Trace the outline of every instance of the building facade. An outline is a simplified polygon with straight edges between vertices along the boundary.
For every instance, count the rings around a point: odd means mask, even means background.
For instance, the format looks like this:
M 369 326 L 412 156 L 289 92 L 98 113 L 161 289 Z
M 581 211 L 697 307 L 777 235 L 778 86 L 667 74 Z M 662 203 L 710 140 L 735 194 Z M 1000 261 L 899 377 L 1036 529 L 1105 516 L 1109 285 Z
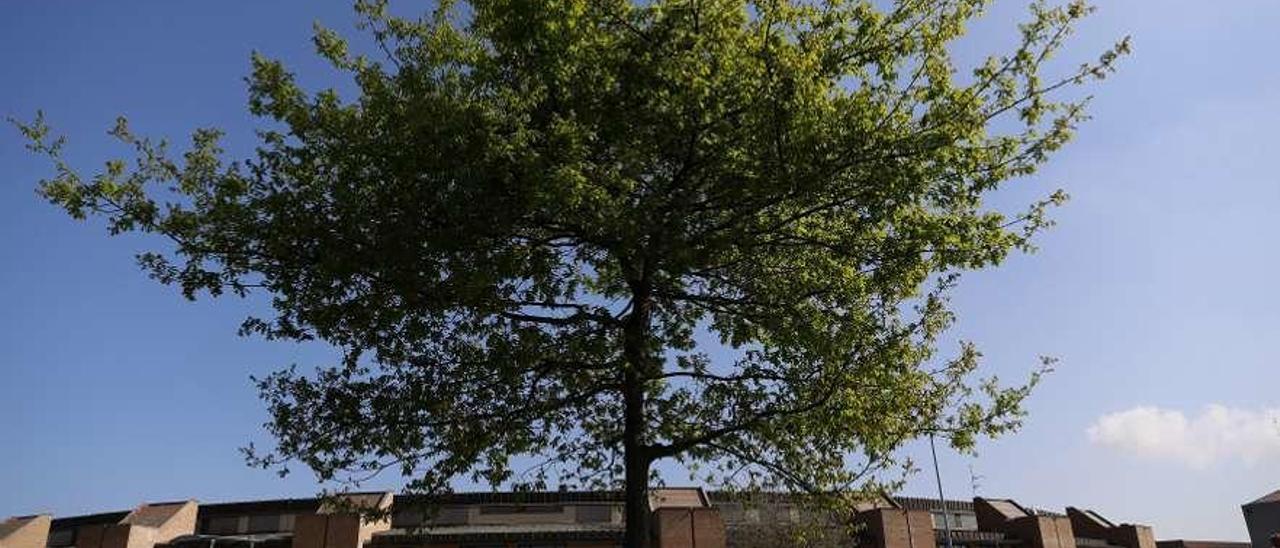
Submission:
M 612 548 L 622 546 L 624 524 L 622 492 L 557 492 L 462 493 L 432 498 L 375 493 L 352 494 L 329 502 L 318 499 L 287 499 L 207 504 L 185 501 L 144 504 L 131 510 L 70 517 L 26 516 L 0 521 L 0 548 Z M 1009 499 L 984 498 L 962 501 L 884 496 L 858 506 L 856 514 L 842 518 L 798 503 L 798 499 L 784 494 L 744 494 L 675 488 L 653 490 L 650 500 L 652 535 L 656 548 L 747 548 L 797 545 L 872 548 L 1057 548 L 1250 548 L 1246 542 L 1196 546 L 1193 540 L 1157 544 L 1150 526 L 1114 523 L 1091 510 L 1068 507 L 1063 513 L 1032 509 Z M 377 509 L 383 518 L 372 520 L 359 517 Z M 944 532 L 943 516 L 952 531 L 949 539 Z
M 1276 535 L 1280 535 L 1280 489 L 1241 506 L 1252 547 L 1253 548 L 1270 548 L 1275 545 L 1273 540 Z

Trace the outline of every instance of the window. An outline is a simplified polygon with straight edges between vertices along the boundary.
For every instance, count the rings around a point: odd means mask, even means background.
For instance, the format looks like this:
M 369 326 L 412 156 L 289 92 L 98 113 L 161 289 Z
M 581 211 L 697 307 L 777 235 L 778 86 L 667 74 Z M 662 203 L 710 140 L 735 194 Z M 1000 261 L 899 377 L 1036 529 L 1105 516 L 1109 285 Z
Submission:
M 466 524 L 468 521 L 468 508 L 465 506 L 445 506 L 437 509 L 434 515 L 428 514 L 428 522 L 433 525 L 455 525 Z
M 977 530 L 977 524 L 975 515 L 962 512 L 947 512 L 948 519 L 947 526 L 954 530 Z M 935 529 L 940 531 L 944 529 L 943 513 L 940 510 L 931 512 L 933 524 Z
M 276 514 L 258 515 L 250 516 L 248 526 L 248 534 L 277 532 L 281 530 L 281 516 Z
M 240 520 L 238 516 L 230 516 L 228 517 L 220 517 L 210 518 L 207 522 L 205 533 L 215 535 L 234 535 L 240 533 L 239 524 Z
M 576 507 L 577 522 L 582 523 L 608 523 L 613 521 L 613 507 L 606 505 L 581 505 Z
M 563 513 L 564 509 L 563 505 L 484 505 L 480 507 L 480 514 L 552 514 Z
M 50 546 L 68 546 L 74 543 L 75 529 L 66 529 L 54 530 L 49 535 L 47 543 Z
M 419 509 L 403 509 L 395 512 L 392 517 L 391 527 L 396 528 L 415 528 L 421 525 L 424 519 L 423 511 Z

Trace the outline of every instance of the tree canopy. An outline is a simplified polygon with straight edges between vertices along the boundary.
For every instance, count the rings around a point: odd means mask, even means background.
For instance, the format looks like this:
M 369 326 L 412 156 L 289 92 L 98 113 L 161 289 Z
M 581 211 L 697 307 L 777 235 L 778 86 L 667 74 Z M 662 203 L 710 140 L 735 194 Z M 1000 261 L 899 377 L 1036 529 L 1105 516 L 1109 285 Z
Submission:
M 277 447 L 250 457 L 265 468 L 301 462 L 323 480 L 357 480 L 382 472 L 404 475 L 408 491 L 440 492 L 462 477 L 507 486 L 626 487 L 629 546 L 644 545 L 644 503 L 653 463 L 674 459 L 711 484 L 840 495 L 891 480 L 906 441 L 935 434 L 960 449 L 1017 427 L 1031 383 L 1010 386 L 973 377 L 981 355 L 972 344 L 942 353 L 937 342 L 953 319 L 945 298 L 962 272 L 996 265 L 1012 252 L 1028 249 L 1060 192 L 1012 213 L 983 204 L 1002 184 L 1033 173 L 1085 118 L 1085 102 L 1054 92 L 1106 76 L 1127 40 L 1064 75 L 1040 74 L 1089 6 L 1033 4 L 1014 48 L 973 67 L 955 67 L 950 49 L 987 0 L 650 0 L 446 0 L 420 17 L 397 16 L 377 0 L 356 2 L 356 12 L 375 49 L 358 55 L 337 32 L 316 27 L 317 52 L 355 80 L 358 96 L 302 89 L 283 63 L 259 55 L 252 59 L 249 111 L 265 121 L 254 156 L 228 159 L 216 129 L 199 129 L 179 157 L 162 142 L 138 137 L 122 119 L 111 133 L 135 148 L 134 160 L 110 160 L 102 172 L 84 176 L 62 159 L 62 147 L 41 118 L 21 126 L 35 151 L 50 155 L 57 169 L 39 192 L 77 218 L 104 217 L 111 232 L 157 233 L 172 241 L 138 257 L 150 275 L 187 296 L 266 293 L 275 314 L 246 320 L 241 332 L 277 339 L 322 341 L 342 350 L 346 359 L 313 371 L 283 370 L 259 380 Z

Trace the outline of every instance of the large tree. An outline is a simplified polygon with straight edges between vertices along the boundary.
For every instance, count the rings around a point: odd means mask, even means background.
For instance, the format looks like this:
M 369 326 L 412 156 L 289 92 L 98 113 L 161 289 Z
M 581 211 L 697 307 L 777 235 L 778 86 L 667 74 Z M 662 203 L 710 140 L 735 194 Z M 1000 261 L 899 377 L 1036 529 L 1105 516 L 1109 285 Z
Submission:
M 335 32 L 317 27 L 317 52 L 355 79 L 357 96 L 301 89 L 281 62 L 254 56 L 248 110 L 266 120 L 255 156 L 239 161 L 226 158 L 216 129 L 199 129 L 180 159 L 119 123 L 112 134 L 137 148 L 134 161 L 111 160 L 102 173 L 84 177 L 66 163 L 42 119 L 21 126 L 35 149 L 54 158 L 56 175 L 40 184 L 40 193 L 75 217 L 104 216 L 111 232 L 156 232 L 172 241 L 139 258 L 151 276 L 188 296 L 266 292 L 274 314 L 245 321 L 242 332 L 278 339 L 322 341 L 342 350 L 346 359 L 313 372 L 282 371 L 259 380 L 278 447 L 250 458 L 265 467 L 300 461 L 323 480 L 356 480 L 388 469 L 407 478 L 409 491 L 440 492 L 461 477 L 510 486 L 625 486 L 628 546 L 647 546 L 646 499 L 654 462 L 677 460 L 707 482 L 829 494 L 854 492 L 898 465 L 901 445 L 923 435 L 942 436 L 958 449 L 1017 427 L 1028 388 L 971 379 L 980 354 L 969 344 L 939 356 L 938 338 L 952 320 L 945 297 L 961 272 L 995 265 L 1046 226 L 1045 209 L 1063 198 L 1056 192 L 1020 211 L 998 211 L 983 203 L 1002 183 L 1031 174 L 1083 119 L 1082 102 L 1052 92 L 1106 75 L 1127 43 L 1051 79 L 1040 72 L 1088 6 L 1034 4 L 1012 50 L 963 71 L 953 66 L 950 49 L 987 0 L 759 0 L 448 0 L 418 19 L 392 16 L 383 1 L 356 3 L 371 51 L 356 56 Z

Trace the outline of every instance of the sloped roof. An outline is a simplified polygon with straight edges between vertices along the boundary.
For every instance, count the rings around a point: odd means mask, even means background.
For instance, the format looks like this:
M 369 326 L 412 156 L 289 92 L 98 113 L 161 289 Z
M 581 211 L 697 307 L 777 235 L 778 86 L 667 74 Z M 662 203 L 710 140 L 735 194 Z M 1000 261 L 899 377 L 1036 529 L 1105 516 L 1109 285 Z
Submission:
M 12 517 L 0 522 L 0 538 L 3 538 L 13 533 L 25 525 L 32 517 Z
M 157 528 L 161 527 L 186 506 L 190 501 L 147 504 L 140 506 L 126 516 L 120 523 Z
M 1073 525 L 1073 529 L 1077 536 L 1086 536 L 1091 533 L 1094 534 L 1103 534 L 1117 525 L 1094 510 L 1068 506 L 1067 510 Z
M 1276 490 L 1253 501 L 1245 504 L 1247 506 L 1280 502 L 1280 490 Z
M 1090 509 L 1083 512 L 1092 519 L 1103 526 L 1108 527 L 1114 527 L 1115 524 L 1101 515 L 1095 511 Z
M 995 510 L 999 512 L 1007 519 L 1015 519 L 1032 515 L 1032 513 L 1028 511 L 1016 502 L 1011 499 L 987 499 L 987 501 Z
M 12 517 L 0 522 L 0 540 L 12 534 L 41 517 L 48 517 L 45 515 L 31 515 L 29 516 Z

